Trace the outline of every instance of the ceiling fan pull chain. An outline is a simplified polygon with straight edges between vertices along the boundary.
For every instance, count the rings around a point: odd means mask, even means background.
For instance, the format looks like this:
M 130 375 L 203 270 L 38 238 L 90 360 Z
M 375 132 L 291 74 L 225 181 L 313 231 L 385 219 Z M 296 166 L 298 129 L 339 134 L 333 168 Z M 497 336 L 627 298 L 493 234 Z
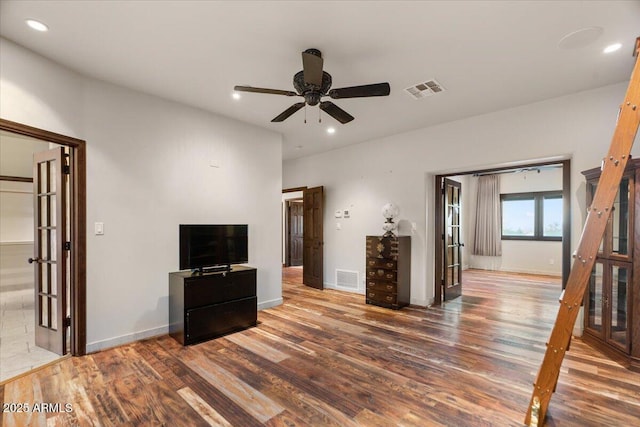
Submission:
M 304 109 L 304 115 L 305 113 L 304 122 L 306 125 L 307 121 L 307 106 L 305 102 Z
M 318 114 L 319 112 L 318 119 L 319 119 L 318 122 L 321 123 L 322 123 L 321 116 L 321 110 L 322 109 L 318 108 Z

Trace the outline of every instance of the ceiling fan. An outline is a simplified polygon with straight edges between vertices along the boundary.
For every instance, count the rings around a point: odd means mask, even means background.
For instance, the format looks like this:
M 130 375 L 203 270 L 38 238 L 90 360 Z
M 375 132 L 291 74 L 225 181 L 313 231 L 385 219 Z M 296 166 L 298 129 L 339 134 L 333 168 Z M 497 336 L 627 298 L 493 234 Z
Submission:
M 295 103 L 272 120 L 270 122 L 282 122 L 306 105 L 314 106 L 319 104 L 319 108 L 343 124 L 353 121 L 354 117 L 330 101 L 322 101 L 321 98 L 326 96 L 335 99 L 382 96 L 390 95 L 390 83 L 381 83 L 331 89 L 332 79 L 331 75 L 323 70 L 323 60 L 321 52 L 317 49 L 306 49 L 302 54 L 303 70 L 296 73 L 293 78 L 293 85 L 296 91 L 290 91 L 274 89 L 260 88 L 249 86 L 235 86 L 234 91 L 272 94 L 290 96 L 300 96 L 304 98 L 304 102 Z

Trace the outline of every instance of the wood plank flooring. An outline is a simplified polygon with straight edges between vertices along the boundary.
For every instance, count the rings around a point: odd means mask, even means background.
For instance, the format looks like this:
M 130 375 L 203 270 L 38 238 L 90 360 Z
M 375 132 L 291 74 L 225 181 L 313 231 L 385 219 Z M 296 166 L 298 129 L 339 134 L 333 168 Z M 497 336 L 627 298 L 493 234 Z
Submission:
M 3 409 L 30 407 L 28 412 L 4 411 L 0 425 L 12 426 L 263 426 L 521 426 L 534 381 L 558 307 L 559 279 L 546 277 L 475 271 L 465 271 L 463 296 L 440 307 L 394 311 L 364 304 L 364 296 L 331 290 L 320 291 L 299 285 L 299 269 L 286 269 L 283 279 L 284 305 L 259 312 L 258 327 L 185 348 L 166 335 L 81 357 L 66 360 L 0 386 Z M 629 371 L 575 338 L 563 365 L 557 390 L 551 401 L 546 426 L 640 426 L 640 374 Z M 43 410 L 42 403 L 52 404 Z

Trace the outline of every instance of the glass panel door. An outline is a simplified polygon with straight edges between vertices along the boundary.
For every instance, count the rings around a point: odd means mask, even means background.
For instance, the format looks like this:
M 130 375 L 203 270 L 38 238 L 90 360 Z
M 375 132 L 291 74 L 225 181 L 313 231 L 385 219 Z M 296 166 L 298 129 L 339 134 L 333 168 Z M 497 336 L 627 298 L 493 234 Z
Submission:
M 605 296 L 605 307 L 610 317 L 610 326 L 607 337 L 608 340 L 628 353 L 629 347 L 629 327 L 628 323 L 629 319 L 629 293 L 631 281 L 631 268 L 622 264 L 615 264 L 611 266 L 612 283 L 610 295 Z
M 587 327 L 601 336 L 603 329 L 603 309 L 602 311 L 604 292 L 603 286 L 604 272 L 604 265 L 600 262 L 596 262 L 592 271 L 589 283 L 587 306 Z
M 462 289 L 462 273 L 461 248 L 463 245 L 461 241 L 461 183 L 448 179 L 444 179 L 444 193 L 443 197 L 444 217 L 444 274 L 443 293 L 445 301 L 455 298 L 461 295 Z
M 34 258 L 29 259 L 29 263 L 35 263 L 35 339 L 36 345 L 61 355 L 66 351 L 66 331 L 64 326 L 67 298 L 66 292 L 67 266 L 66 252 L 64 248 L 67 225 L 66 210 L 67 202 L 66 193 L 67 187 L 64 177 L 65 156 L 63 147 L 34 154 Z
M 611 214 L 611 226 L 612 254 L 625 255 L 626 257 L 629 253 L 629 188 L 629 177 L 623 177 L 618 190 Z

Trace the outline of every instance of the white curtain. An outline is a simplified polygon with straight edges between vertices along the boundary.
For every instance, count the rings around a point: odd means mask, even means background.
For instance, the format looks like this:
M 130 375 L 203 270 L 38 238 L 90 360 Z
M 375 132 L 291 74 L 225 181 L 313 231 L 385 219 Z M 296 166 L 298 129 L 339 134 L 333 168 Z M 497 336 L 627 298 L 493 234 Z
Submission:
M 499 175 L 485 175 L 479 177 L 478 182 L 475 234 L 473 253 L 474 255 L 493 256 L 501 256 L 501 216 Z

